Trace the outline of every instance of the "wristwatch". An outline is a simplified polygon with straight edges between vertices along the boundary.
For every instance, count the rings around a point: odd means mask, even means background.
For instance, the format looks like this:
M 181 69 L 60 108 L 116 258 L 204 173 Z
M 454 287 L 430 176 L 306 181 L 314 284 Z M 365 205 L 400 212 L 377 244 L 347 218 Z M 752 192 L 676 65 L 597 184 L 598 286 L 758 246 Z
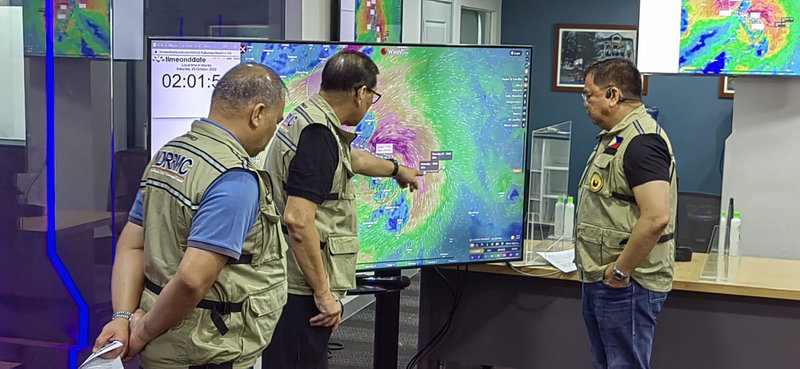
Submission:
M 132 313 L 125 311 L 121 311 L 113 314 L 111 320 L 114 320 L 118 318 L 123 318 L 129 321 L 131 321 L 132 317 Z
M 397 174 L 399 170 L 399 165 L 396 159 L 392 158 L 391 161 L 393 163 L 394 167 L 390 177 L 395 177 Z
M 629 278 L 629 275 L 627 275 L 623 272 L 618 269 L 617 269 L 615 264 L 612 264 L 612 273 L 615 279 L 619 281 L 623 281 Z

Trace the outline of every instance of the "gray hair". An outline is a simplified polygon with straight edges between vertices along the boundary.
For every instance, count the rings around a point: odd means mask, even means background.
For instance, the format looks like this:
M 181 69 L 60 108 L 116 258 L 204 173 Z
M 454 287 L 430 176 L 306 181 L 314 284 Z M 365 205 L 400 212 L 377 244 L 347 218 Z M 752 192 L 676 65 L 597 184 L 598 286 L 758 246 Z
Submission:
M 269 109 L 279 104 L 286 95 L 287 89 L 282 79 L 270 68 L 264 65 L 255 63 L 243 63 L 232 68 L 218 82 L 213 92 L 211 102 L 211 110 L 217 110 L 232 115 L 238 115 L 241 110 L 258 103 L 264 103 Z

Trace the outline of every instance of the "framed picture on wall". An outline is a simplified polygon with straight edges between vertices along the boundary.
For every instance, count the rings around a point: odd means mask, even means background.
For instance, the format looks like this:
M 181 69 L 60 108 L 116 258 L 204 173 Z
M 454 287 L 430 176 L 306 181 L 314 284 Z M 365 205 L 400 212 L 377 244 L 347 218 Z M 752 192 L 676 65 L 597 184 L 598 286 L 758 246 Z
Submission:
M 607 25 L 586 25 L 556 24 L 555 32 L 552 90 L 557 91 L 581 91 L 584 85 L 584 74 L 586 69 L 595 62 L 614 57 L 624 57 L 636 63 L 637 26 Z M 643 93 L 645 93 L 648 79 L 644 75 L 643 80 Z
M 719 92 L 718 94 L 719 98 L 734 99 L 734 86 L 736 77 L 728 76 L 721 76 L 719 83 Z

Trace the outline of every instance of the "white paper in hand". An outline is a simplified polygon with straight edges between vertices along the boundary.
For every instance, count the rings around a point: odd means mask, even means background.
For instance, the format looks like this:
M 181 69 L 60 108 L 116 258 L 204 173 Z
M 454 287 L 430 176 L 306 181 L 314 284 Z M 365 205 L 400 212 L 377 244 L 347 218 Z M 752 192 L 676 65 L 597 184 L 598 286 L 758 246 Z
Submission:
M 123 365 L 119 357 L 112 359 L 102 359 L 100 356 L 123 346 L 122 342 L 118 341 L 112 341 L 101 348 L 101 349 L 89 356 L 79 368 L 80 369 L 124 369 Z

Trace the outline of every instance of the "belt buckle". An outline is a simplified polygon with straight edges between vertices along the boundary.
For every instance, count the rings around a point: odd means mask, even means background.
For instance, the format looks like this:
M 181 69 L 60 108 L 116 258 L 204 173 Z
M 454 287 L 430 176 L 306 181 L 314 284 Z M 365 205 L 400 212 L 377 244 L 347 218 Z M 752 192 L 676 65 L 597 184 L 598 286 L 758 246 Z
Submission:
M 224 303 L 220 303 L 216 306 L 215 307 L 216 312 L 220 314 L 221 315 L 226 315 L 231 313 L 231 306 L 232 304 L 228 302 Z

